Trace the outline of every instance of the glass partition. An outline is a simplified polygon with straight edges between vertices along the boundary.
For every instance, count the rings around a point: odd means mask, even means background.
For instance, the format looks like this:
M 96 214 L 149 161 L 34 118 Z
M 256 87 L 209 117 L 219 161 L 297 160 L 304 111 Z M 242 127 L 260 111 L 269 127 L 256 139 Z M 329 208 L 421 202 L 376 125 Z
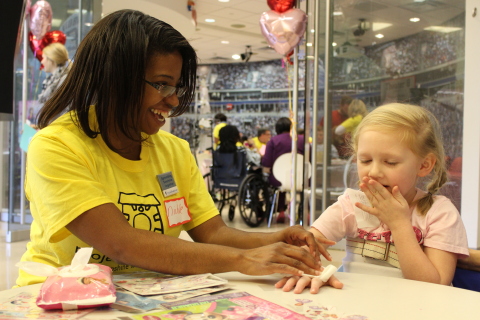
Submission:
M 363 101 L 370 111 L 383 104 L 391 102 L 403 102 L 419 105 L 431 111 L 439 120 L 443 134 L 449 175 L 449 181 L 441 192 L 449 197 L 460 211 L 460 204 L 462 168 L 462 150 L 465 40 L 465 1 L 434 2 L 430 1 L 349 1 L 337 0 L 331 2 L 331 33 L 333 37 L 329 81 L 330 106 L 333 112 L 341 112 L 341 98 L 346 96 Z M 342 156 L 341 151 L 334 147 L 331 154 L 341 153 L 336 159 L 333 155 L 328 165 L 329 176 L 327 190 L 333 191 L 328 203 L 324 204 L 318 198 L 317 215 L 327 206 L 336 200 L 336 191 L 356 185 L 355 160 L 350 165 L 348 156 Z M 320 158 L 323 152 L 322 139 L 317 139 L 317 154 Z M 340 138 L 334 132 L 338 123 L 333 123 L 331 135 L 333 141 Z M 323 172 L 323 166 L 317 158 L 317 176 Z M 323 116 L 324 110 L 323 105 L 319 104 L 319 119 Z M 322 180 L 317 178 L 317 189 L 323 189 Z M 342 139 L 348 140 L 349 135 L 345 134 Z M 319 132 L 319 138 L 324 132 Z
M 35 124 L 35 118 L 43 103 L 38 102 L 38 97 L 42 90 L 42 85 L 47 75 L 45 71 L 41 69 L 41 64 L 39 59 L 35 57 L 32 47 L 33 43 L 29 36 L 28 19 L 24 24 L 21 43 L 24 44 L 15 57 L 15 107 L 14 121 L 9 124 L 3 123 L 2 128 L 3 140 L 9 143 L 4 142 L 2 162 L 3 172 L 8 173 L 3 175 L 4 186 L 9 186 L 1 192 L 2 214 L 6 212 L 8 223 L 7 242 L 18 241 L 28 238 L 30 225 L 32 219 L 28 207 L 23 188 L 26 155 L 24 142 L 21 135 L 25 133 L 24 139 L 32 129 Z M 58 30 L 65 34 L 66 38 L 65 45 L 68 51 L 70 60 L 72 59 L 80 41 L 99 18 L 101 13 L 101 1 L 97 0 L 49 0 L 53 15 L 51 33 Z

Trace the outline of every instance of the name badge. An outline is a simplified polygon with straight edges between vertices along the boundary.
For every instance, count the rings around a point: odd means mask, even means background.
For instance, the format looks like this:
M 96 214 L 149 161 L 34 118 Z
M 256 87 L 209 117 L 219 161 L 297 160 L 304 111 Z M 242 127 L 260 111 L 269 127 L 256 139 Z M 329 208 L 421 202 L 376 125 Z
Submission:
M 190 214 L 186 203 L 184 197 L 180 198 L 169 200 L 164 201 L 169 227 L 172 227 L 187 223 L 191 221 L 192 219 Z
M 178 193 L 178 189 L 175 182 L 171 171 L 161 174 L 157 175 L 157 178 L 164 196 L 167 197 L 172 195 Z

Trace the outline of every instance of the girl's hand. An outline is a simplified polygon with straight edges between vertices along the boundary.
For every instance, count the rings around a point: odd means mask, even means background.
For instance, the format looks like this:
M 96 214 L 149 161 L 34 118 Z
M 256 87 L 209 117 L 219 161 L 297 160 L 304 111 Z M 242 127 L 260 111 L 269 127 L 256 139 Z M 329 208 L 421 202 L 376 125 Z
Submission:
M 338 289 L 343 289 L 343 284 L 335 276 L 331 276 L 327 282 L 323 282 L 317 277 L 313 278 L 306 276 L 298 277 L 300 276 L 294 276 L 290 277 L 285 277 L 283 278 L 275 284 L 275 288 L 281 288 L 285 292 L 290 292 L 294 287 L 294 294 L 301 294 L 306 287 L 310 287 L 310 293 L 317 294 L 322 286 L 327 285 L 331 286 Z
M 376 181 L 364 176 L 360 184 L 360 188 L 365 194 L 370 201 L 372 207 L 369 207 L 357 202 L 355 206 L 377 217 L 380 221 L 388 226 L 392 231 L 396 228 L 402 225 L 409 224 L 411 225 L 411 212 L 408 203 L 400 192 L 398 186 L 394 186 L 391 193 L 382 185 Z

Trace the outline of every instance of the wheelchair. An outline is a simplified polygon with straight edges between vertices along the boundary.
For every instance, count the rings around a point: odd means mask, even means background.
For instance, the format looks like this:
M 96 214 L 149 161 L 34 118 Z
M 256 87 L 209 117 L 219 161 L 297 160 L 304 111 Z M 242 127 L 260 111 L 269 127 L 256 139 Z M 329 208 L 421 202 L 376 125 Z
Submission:
M 239 187 L 238 196 L 239 210 L 242 218 L 249 227 L 257 227 L 266 219 L 270 212 L 271 204 L 271 197 L 273 194 L 272 188 L 267 180 L 267 176 L 262 172 L 262 168 L 257 168 L 250 166 L 249 172 Z
M 228 212 L 228 217 L 229 221 L 233 221 L 237 204 L 239 187 L 247 174 L 247 165 L 246 154 L 244 150 L 239 149 L 236 153 L 220 153 L 218 150 L 213 152 L 212 160 L 212 165 L 210 168 L 210 172 L 203 176 L 209 191 L 220 213 L 227 206 L 229 207 Z

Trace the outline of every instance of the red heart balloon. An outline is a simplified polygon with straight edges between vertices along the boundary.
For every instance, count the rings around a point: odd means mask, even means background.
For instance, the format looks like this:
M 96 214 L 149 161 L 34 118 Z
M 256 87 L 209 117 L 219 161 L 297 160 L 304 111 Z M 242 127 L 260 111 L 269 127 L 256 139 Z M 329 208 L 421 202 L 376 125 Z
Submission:
M 280 14 L 273 10 L 263 13 L 260 19 L 261 32 L 265 37 L 268 43 L 279 53 L 285 55 L 291 52 L 295 46 L 299 43 L 305 33 L 307 18 L 306 14 L 301 9 L 291 9 L 281 14 Z
M 267 3 L 270 8 L 275 11 L 279 13 L 282 13 L 292 8 L 293 8 L 294 2 L 294 0 L 267 0 Z
M 43 52 L 42 51 L 45 46 L 42 42 L 42 40 L 37 39 L 37 38 L 30 30 L 28 35 L 30 47 L 35 57 L 40 61 L 43 59 L 43 55 L 42 57 Z
M 63 44 L 65 44 L 66 40 L 66 36 L 62 31 L 58 30 L 53 30 L 55 31 L 47 32 L 45 35 L 42 39 L 43 48 L 44 47 L 45 47 L 52 43 L 59 42 Z

